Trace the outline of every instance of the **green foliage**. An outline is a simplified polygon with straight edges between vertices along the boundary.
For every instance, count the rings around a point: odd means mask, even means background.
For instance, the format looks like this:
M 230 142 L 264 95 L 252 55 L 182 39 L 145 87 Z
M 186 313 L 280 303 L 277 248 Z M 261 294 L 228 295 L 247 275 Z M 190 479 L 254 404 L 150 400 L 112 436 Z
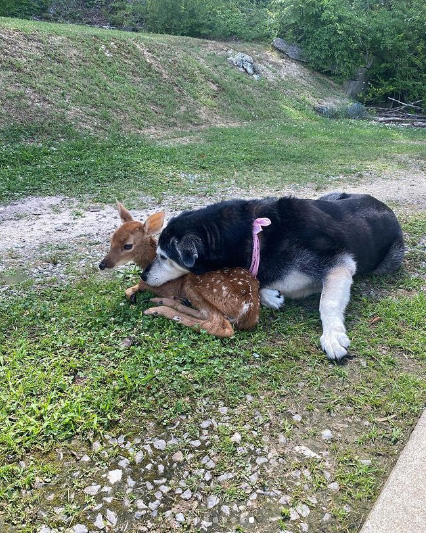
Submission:
M 49 4 L 49 0 L 3 0 L 0 4 L 0 16 L 4 16 L 22 18 L 30 18 L 42 16 L 47 11 Z
M 383 100 L 387 95 L 408 101 L 424 99 L 426 104 L 426 6 L 423 0 L 390 1 L 373 0 L 273 0 L 271 6 L 275 31 L 289 40 L 298 43 L 303 49 L 311 66 L 319 71 L 331 73 L 340 80 L 351 78 L 358 67 L 371 65 L 370 74 L 370 88 L 365 100 L 370 101 Z

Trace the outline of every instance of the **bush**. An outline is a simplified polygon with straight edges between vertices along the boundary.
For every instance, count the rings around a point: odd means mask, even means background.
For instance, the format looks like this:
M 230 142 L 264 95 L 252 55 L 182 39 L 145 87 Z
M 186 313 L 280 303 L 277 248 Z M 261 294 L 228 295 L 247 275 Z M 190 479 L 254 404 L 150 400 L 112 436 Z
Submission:
M 331 74 L 339 80 L 351 78 L 358 67 L 367 65 L 373 60 L 370 70 L 370 87 L 364 99 L 371 102 L 385 99 L 388 95 L 407 101 L 424 100 L 422 105 L 426 106 L 426 5 L 423 0 L 272 0 L 271 7 L 273 14 L 272 21 L 277 34 L 300 45 L 309 59 L 309 64 L 317 70 Z

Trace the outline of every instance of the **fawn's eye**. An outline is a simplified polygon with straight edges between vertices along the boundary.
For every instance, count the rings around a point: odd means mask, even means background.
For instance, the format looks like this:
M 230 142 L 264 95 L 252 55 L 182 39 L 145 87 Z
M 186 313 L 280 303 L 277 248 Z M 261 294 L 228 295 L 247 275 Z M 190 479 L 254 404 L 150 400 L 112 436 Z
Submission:
M 125 244 L 124 247 L 125 250 L 131 250 L 133 248 L 133 244 Z
M 160 253 L 159 255 L 160 259 L 165 260 L 167 259 L 167 256 L 164 254 Z

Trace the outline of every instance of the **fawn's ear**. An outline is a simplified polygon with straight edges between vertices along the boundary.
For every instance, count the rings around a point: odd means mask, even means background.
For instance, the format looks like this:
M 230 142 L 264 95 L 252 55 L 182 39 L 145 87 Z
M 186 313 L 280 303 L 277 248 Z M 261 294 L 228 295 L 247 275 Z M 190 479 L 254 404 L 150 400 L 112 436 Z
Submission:
M 197 239 L 190 235 L 185 235 L 179 243 L 175 243 L 176 249 L 180 256 L 181 261 L 186 268 L 191 268 L 194 266 L 195 262 L 199 255 L 197 247 Z
M 148 235 L 152 235 L 159 232 L 161 230 L 164 223 L 165 213 L 163 212 L 159 212 L 153 214 L 149 216 L 144 225 L 145 231 Z
M 117 201 L 117 207 L 119 214 L 120 217 L 123 223 L 131 221 L 133 221 L 133 218 L 129 211 L 124 207 L 124 205 Z

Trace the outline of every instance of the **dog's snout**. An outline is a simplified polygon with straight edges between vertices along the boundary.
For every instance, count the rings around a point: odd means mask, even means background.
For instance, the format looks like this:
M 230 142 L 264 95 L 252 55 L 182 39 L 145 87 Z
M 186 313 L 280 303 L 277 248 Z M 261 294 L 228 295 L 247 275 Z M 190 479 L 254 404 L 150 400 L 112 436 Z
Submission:
M 101 261 L 101 263 L 99 265 L 99 269 L 104 270 L 106 267 L 105 261 Z

